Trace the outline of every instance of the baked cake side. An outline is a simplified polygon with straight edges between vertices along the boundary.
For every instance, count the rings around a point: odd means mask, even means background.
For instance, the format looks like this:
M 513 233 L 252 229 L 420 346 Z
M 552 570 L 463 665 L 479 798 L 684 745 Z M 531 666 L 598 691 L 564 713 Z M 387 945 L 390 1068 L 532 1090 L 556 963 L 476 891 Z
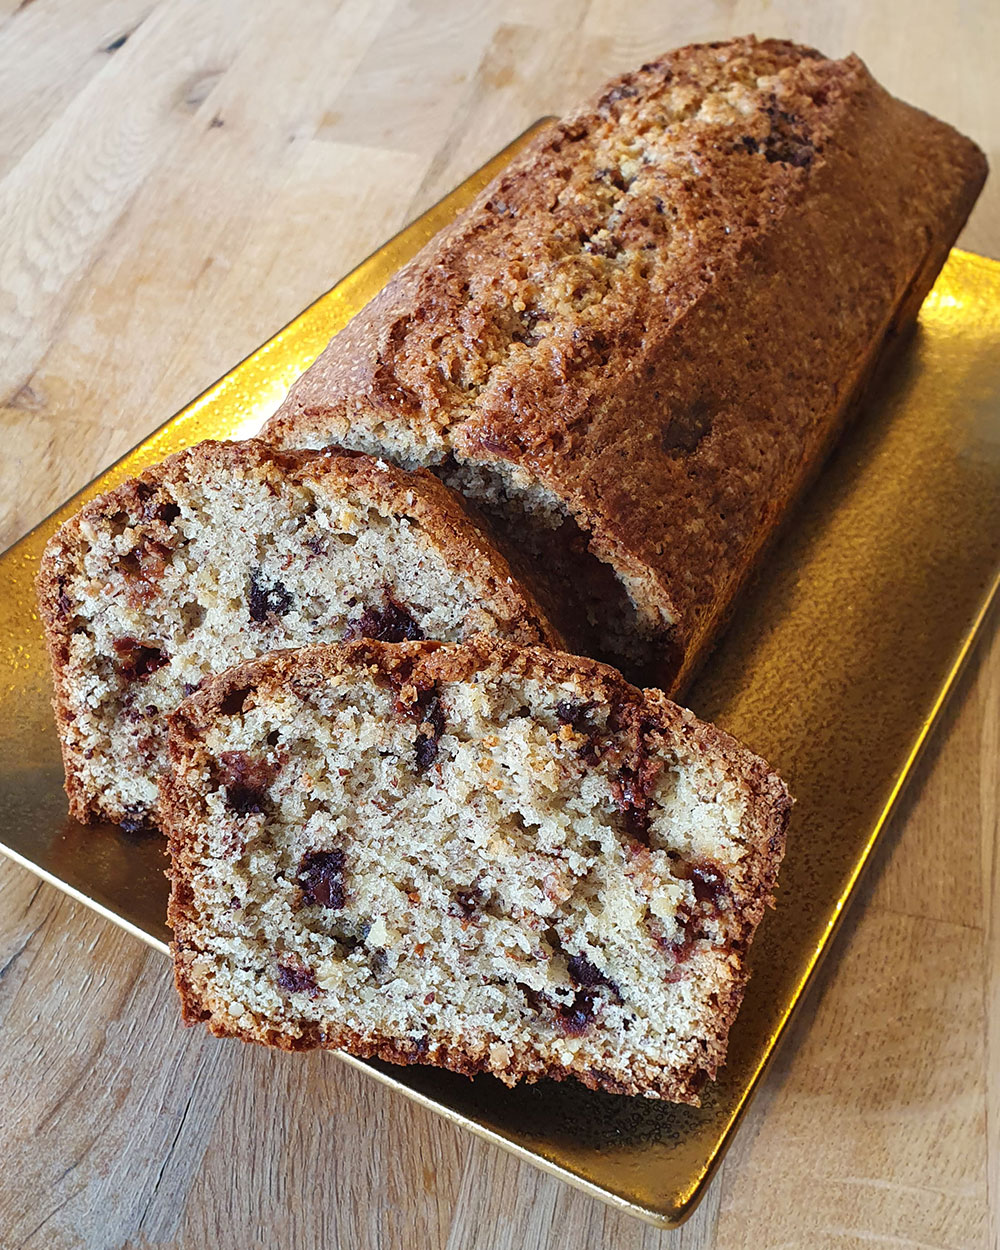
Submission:
M 211 673 L 271 649 L 346 637 L 462 639 L 486 631 L 520 642 L 559 642 L 541 611 L 482 529 L 468 515 L 460 498 L 425 471 L 413 474 L 353 453 L 282 453 L 252 440 L 245 443 L 203 443 L 163 462 L 89 504 L 57 532 L 48 545 L 38 579 L 38 595 L 54 676 L 56 720 L 62 746 L 71 814 L 81 820 L 104 818 L 135 828 L 155 822 L 158 772 L 166 765 L 166 714 Z
M 456 646 L 356 642 L 272 654 L 212 679 L 171 716 L 172 771 L 163 779 L 163 815 L 170 838 L 175 971 L 187 1021 L 205 1021 L 212 1032 L 292 1050 L 326 1046 L 397 1062 L 434 1064 L 465 1073 L 489 1072 L 506 1082 L 573 1077 L 596 1089 L 690 1102 L 722 1062 L 747 975 L 746 953 L 776 881 L 790 802 L 784 785 L 762 760 L 654 691 L 640 692 L 607 666 L 569 655 L 482 639 Z
M 987 165 L 977 146 L 945 124 L 887 95 L 856 56 L 837 61 L 787 42 L 747 38 L 674 51 L 611 83 L 593 101 L 545 131 L 341 332 L 294 387 L 263 435 L 283 446 L 351 445 L 409 465 L 427 465 L 481 506 L 551 582 L 570 649 L 599 656 L 669 691 L 680 689 L 718 632 L 741 585 L 838 433 L 880 355 L 929 290 L 983 183 Z

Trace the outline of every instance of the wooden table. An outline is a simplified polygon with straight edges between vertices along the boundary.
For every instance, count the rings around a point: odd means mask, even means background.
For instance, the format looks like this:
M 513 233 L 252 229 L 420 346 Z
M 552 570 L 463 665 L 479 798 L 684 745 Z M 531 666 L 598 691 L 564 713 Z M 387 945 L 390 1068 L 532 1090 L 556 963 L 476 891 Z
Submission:
M 292 1060 L 182 1030 L 164 959 L 7 861 L 0 863 L 0 1246 L 1 1250 L 398 1247 L 402 1250 L 597 1247 L 984 1247 L 997 1244 L 1000 1183 L 1000 865 L 1000 647 L 994 624 L 971 663 L 831 956 L 704 1203 L 684 1230 L 665 1234 L 616 1213 L 398 1097 L 326 1054 Z M 347 269 L 541 114 L 560 111 L 609 76 L 678 43 L 755 31 L 812 42 L 835 55 L 856 49 L 890 90 L 950 120 L 995 153 L 999 137 L 1000 7 L 988 0 L 903 5 L 885 0 L 626 3 L 613 0 L 344 0 L 0 0 L 0 401 L 3 405 L 0 534 L 2 548 L 270 334 Z M 984 193 L 961 243 L 1000 256 L 1000 177 Z

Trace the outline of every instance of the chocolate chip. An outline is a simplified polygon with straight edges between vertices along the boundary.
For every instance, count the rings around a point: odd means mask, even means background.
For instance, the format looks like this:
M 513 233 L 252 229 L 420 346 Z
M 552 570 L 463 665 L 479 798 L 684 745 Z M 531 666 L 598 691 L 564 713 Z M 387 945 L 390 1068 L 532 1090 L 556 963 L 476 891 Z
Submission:
M 252 687 L 248 686 L 230 691 L 219 704 L 221 714 L 232 716 L 242 714 L 247 700 L 252 691 Z
M 569 701 L 561 701 L 556 704 L 556 715 L 561 722 L 569 725 L 579 732 L 589 732 L 593 727 L 590 722 L 590 714 L 596 706 L 596 702 L 590 701 L 580 704 Z
M 155 500 L 151 498 L 145 502 L 142 511 L 142 519 L 147 520 L 157 520 L 167 524 L 173 523 L 181 514 L 181 509 L 169 496 L 165 497 L 161 496 Z
M 244 750 L 220 752 L 217 770 L 218 781 L 226 788 L 226 805 L 236 814 L 242 816 L 264 812 L 267 796 L 267 790 L 272 783 L 278 770 L 276 766 L 259 757 L 253 756 Z
M 367 606 L 358 619 L 349 623 L 344 635 L 345 640 L 364 638 L 390 643 L 424 639 L 424 634 L 410 612 L 386 593 L 382 609 Z
M 612 235 L 601 240 L 590 236 L 582 244 L 582 250 L 590 254 L 609 258 L 618 254 L 622 249 L 621 240 Z M 607 341 L 602 335 L 594 334 L 588 340 L 589 344 L 599 353 L 607 349 Z M 584 336 L 581 331 L 574 331 L 574 339 L 580 339 Z M 601 346 L 596 346 L 599 339 Z
M 663 766 L 663 762 L 650 752 L 647 745 L 647 736 L 654 728 L 649 722 L 643 721 L 629 731 L 635 735 L 630 762 L 622 766 L 612 780 L 612 793 L 624 817 L 625 832 L 648 847 L 651 824 L 652 791 Z M 608 723 L 627 716 L 627 709 L 617 710 L 613 708 Z
M 340 910 L 345 905 L 345 893 L 343 881 L 345 855 L 342 849 L 334 849 L 329 851 L 311 852 L 303 856 L 299 864 L 298 879 L 302 893 L 302 903 Z
M 173 548 L 167 544 L 151 537 L 146 537 L 143 541 L 118 560 L 116 568 L 130 578 L 139 578 L 152 586 L 164 575 L 173 553 Z
M 125 813 L 118 823 L 123 832 L 130 835 L 145 834 L 150 832 L 151 827 L 146 810 L 136 807 L 125 808 Z
M 714 869 L 706 866 L 696 866 L 692 869 L 691 878 L 696 900 L 703 903 L 709 903 L 714 907 L 718 908 L 723 896 L 727 891 L 726 883 L 722 875 Z
M 704 862 L 695 864 L 677 857 L 671 865 L 671 871 L 674 877 L 692 882 L 694 899 L 681 904 L 675 914 L 675 922 L 679 931 L 669 940 L 653 926 L 651 932 L 658 946 L 671 956 L 672 963 L 666 974 L 667 982 L 675 982 L 683 976 L 683 965 L 690 957 L 698 940 L 711 940 L 711 933 L 706 931 L 706 924 L 718 917 L 729 891 L 725 878 L 715 867 Z
M 672 957 L 673 962 L 666 974 L 666 981 L 673 982 L 679 980 L 683 974 L 682 966 L 690 957 L 694 949 L 701 923 L 701 919 L 697 912 L 682 904 L 674 917 L 681 933 L 667 941 L 662 935 L 654 934 L 657 945 Z
M 672 853 L 671 872 L 674 877 L 691 882 L 696 902 L 705 905 L 700 909 L 704 915 L 713 910 L 718 911 L 723 900 L 729 896 L 729 890 L 725 877 L 717 867 L 708 861 L 691 862 Z
M 191 683 L 185 682 L 182 687 L 184 697 L 188 697 L 194 693 L 200 688 L 201 682 L 196 683 Z
M 768 163 L 781 163 L 797 168 L 805 168 L 809 166 L 817 149 L 806 133 L 803 120 L 778 106 L 776 97 L 772 93 L 769 104 L 761 110 L 769 121 L 769 132 L 764 138 L 759 140 L 750 135 L 743 135 L 733 147 L 733 151 L 757 155 L 762 154 Z
M 595 171 L 594 179 L 608 183 L 616 189 L 623 191 L 627 190 L 627 184 L 619 169 L 602 168 Z
M 460 916 L 467 919 L 476 914 L 482 904 L 482 893 L 477 887 L 471 887 L 466 889 L 459 889 L 454 892 L 454 901 L 449 907 L 449 915 Z
M 612 783 L 612 790 L 617 803 L 624 816 L 625 829 L 633 837 L 645 844 L 649 844 L 650 821 L 649 814 L 649 797 L 642 787 L 640 775 L 634 770 L 624 766 L 617 774 Z
M 576 985 L 586 988 L 602 986 L 610 990 L 620 1002 L 621 994 L 618 986 L 587 959 L 582 955 L 573 955 L 567 959 L 567 970 L 570 977 Z
M 579 757 L 590 767 L 594 767 L 599 764 L 603 756 L 606 743 L 599 735 L 595 734 L 588 737 L 578 752 Z
M 431 688 L 420 693 L 413 714 L 420 717 L 422 727 L 415 744 L 415 758 L 417 770 L 421 772 L 425 771 L 432 765 L 438 754 L 438 742 L 445 729 L 444 713 L 440 698 L 435 689 Z
M 438 743 L 435 738 L 421 735 L 417 740 L 415 746 L 415 759 L 417 770 L 424 773 L 434 762 L 438 753 Z
M 281 989 L 294 993 L 298 992 L 307 993 L 314 998 L 318 993 L 318 986 L 312 971 L 306 968 L 279 964 L 277 974 L 277 984 Z
M 169 662 L 169 656 L 158 645 L 138 640 L 130 635 L 114 640 L 113 646 L 118 658 L 116 666 L 120 674 L 127 682 L 145 678 Z
M 431 725 L 435 736 L 439 737 L 443 734 L 445 726 L 444 710 L 439 696 L 436 691 L 429 691 L 420 696 L 423 713 L 423 721 Z
M 251 572 L 247 599 L 250 618 L 257 623 L 265 623 L 270 613 L 281 617 L 287 614 L 292 604 L 292 595 L 280 580 L 275 580 L 269 584 L 265 581 L 262 570 L 258 569 Z
M 568 1005 L 560 1007 L 557 1013 L 557 1020 L 563 1032 L 570 1036 L 579 1036 L 583 1034 L 593 1021 L 595 1017 L 595 996 L 587 990 L 576 991 L 572 1002 Z

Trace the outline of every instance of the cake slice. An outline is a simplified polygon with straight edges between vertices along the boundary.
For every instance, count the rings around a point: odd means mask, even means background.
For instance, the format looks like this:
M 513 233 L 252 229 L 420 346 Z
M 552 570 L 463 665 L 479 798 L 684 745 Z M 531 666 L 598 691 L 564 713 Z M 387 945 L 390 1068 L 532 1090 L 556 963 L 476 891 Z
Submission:
M 654 690 L 640 691 L 600 662 L 485 638 L 462 644 L 352 642 L 274 653 L 212 679 L 171 716 L 172 771 L 163 779 L 163 818 L 170 840 L 175 973 L 187 1022 L 206 1021 L 212 1032 L 291 1050 L 325 1047 L 396 1062 L 434 1064 L 468 1074 L 490 1072 L 505 1082 L 574 1077 L 594 1089 L 691 1103 L 722 1062 L 747 975 L 746 952 L 775 884 L 790 803 L 786 788 L 764 761 Z
M 551 642 L 555 638 L 537 605 L 457 497 L 427 472 L 413 474 L 354 453 L 281 453 L 253 440 L 242 443 L 205 442 L 168 459 L 89 504 L 57 532 L 46 549 L 37 585 L 54 677 L 54 703 L 72 815 L 83 821 L 104 818 L 134 829 L 155 822 L 158 778 L 166 763 L 166 715 L 210 674 L 272 649 L 345 638 L 460 640 L 480 632 L 495 633 L 520 643 Z

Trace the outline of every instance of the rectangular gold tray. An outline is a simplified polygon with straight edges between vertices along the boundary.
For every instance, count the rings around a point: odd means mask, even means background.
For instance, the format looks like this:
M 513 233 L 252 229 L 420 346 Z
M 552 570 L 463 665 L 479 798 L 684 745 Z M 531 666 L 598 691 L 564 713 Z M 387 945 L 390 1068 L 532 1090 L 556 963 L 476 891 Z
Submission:
M 688 700 L 698 713 L 723 724 L 775 764 L 797 797 L 775 912 L 766 918 L 752 952 L 753 974 L 721 1077 L 698 1110 L 592 1093 L 572 1084 L 548 1083 L 509 1091 L 490 1078 L 467 1079 L 433 1070 L 348 1060 L 425 1105 L 620 1208 L 665 1227 L 679 1223 L 692 1211 L 713 1173 L 838 920 L 977 632 L 997 586 L 1000 563 L 1000 263 L 955 251 L 922 309 L 915 336 L 800 508 Z M 166 952 L 164 856 L 160 842 L 108 827 L 84 828 L 67 819 L 58 746 L 49 707 L 49 677 L 31 585 L 44 544 L 57 525 L 91 498 L 168 454 L 207 437 L 228 438 L 252 435 L 324 345 L 436 231 L 449 222 L 524 143 L 525 135 L 372 256 L 279 333 L 0 558 L 0 839 L 8 856 Z

